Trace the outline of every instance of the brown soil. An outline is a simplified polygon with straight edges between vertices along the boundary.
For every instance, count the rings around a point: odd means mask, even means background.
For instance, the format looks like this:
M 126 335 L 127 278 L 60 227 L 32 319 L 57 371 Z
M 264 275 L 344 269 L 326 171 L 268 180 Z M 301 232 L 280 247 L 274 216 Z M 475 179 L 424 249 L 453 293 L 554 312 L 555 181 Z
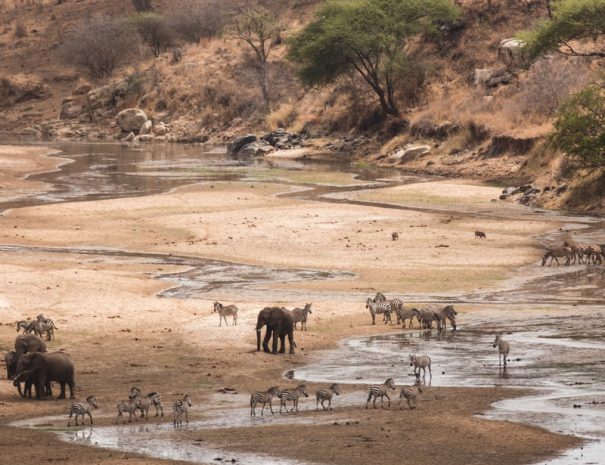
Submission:
M 257 311 L 271 301 L 235 301 L 227 296 L 211 294 L 207 300 L 158 298 L 157 293 L 167 287 L 153 275 L 184 270 L 180 267 L 138 263 L 116 257 L 34 252 L 4 253 L 0 276 L 0 351 L 11 350 L 16 320 L 43 313 L 57 322 L 56 341 L 48 343 L 50 350 L 67 350 L 77 366 L 77 398 L 95 394 L 102 408 L 94 416 L 96 426 L 113 422 L 115 401 L 125 398 L 131 385 L 161 392 L 167 404 L 186 391 L 194 397 L 192 419 L 203 414 L 205 405 L 221 388 L 232 387 L 242 394 L 276 384 L 287 385 L 281 374 L 309 362 L 315 350 L 333 347 L 345 337 L 399 330 L 379 324 L 371 326 L 363 301 L 344 301 L 330 293 L 340 291 L 430 292 L 494 287 L 516 267 L 535 261 L 537 254 L 532 236 L 553 228 L 553 224 L 517 220 L 481 221 L 489 239 L 475 242 L 476 221 L 444 215 L 353 206 L 341 206 L 274 197 L 289 188 L 275 184 L 217 183 L 196 185 L 156 196 L 17 209 L 0 215 L 0 236 L 3 244 L 62 247 L 90 246 L 135 251 L 181 254 L 279 266 L 345 270 L 357 273 L 352 280 L 296 284 L 297 289 L 323 290 L 326 300 L 315 302 L 308 332 L 295 334 L 299 349 L 295 355 L 274 356 L 255 352 L 253 328 Z M 520 464 L 532 462 L 575 444 L 578 440 L 525 426 L 484 420 L 478 417 L 494 401 L 516 393 L 505 390 L 430 388 L 416 410 L 365 411 L 363 385 L 346 387 L 347 391 L 359 390 L 360 406 L 339 411 L 349 419 L 349 424 L 281 427 L 267 426 L 229 430 L 228 447 L 244 451 L 263 451 L 257 437 L 280 433 L 281 441 L 271 441 L 271 454 L 319 462 L 356 464 L 378 462 L 451 464 L 478 463 Z M 154 464 L 162 461 L 61 443 L 52 434 L 6 427 L 16 419 L 63 414 L 67 402 L 54 400 L 43 402 L 21 400 L 9 381 L 0 382 L 0 445 L 5 463 L 37 464 L 41 459 L 71 463 L 111 463 Z M 455 206 L 461 206 L 479 195 L 491 196 L 497 190 L 458 183 L 433 187 L 435 195 L 456 187 Z M 238 304 L 241 314 L 237 327 L 218 327 L 218 316 L 212 313 L 212 301 L 216 298 Z M 227 446 L 224 430 L 185 433 L 213 444 Z M 312 402 L 304 401 L 301 415 L 325 415 L 307 412 Z M 460 305 L 461 319 L 474 308 Z M 400 230 L 400 241 L 392 242 L 389 234 Z M 30 168 L 12 174 L 16 183 Z M 280 302 L 291 308 L 304 302 Z M 447 242 L 449 249 L 435 246 Z

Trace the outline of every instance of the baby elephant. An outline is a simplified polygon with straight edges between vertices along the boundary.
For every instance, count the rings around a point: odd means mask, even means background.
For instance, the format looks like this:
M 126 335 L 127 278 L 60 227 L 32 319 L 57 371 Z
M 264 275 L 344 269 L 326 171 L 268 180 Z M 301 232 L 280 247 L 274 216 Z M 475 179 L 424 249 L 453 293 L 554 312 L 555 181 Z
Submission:
M 475 238 L 478 239 L 486 239 L 486 235 L 485 232 L 479 231 L 475 231 Z
M 395 241 L 399 239 L 399 237 L 398 232 L 393 232 L 392 235 L 392 240 Z

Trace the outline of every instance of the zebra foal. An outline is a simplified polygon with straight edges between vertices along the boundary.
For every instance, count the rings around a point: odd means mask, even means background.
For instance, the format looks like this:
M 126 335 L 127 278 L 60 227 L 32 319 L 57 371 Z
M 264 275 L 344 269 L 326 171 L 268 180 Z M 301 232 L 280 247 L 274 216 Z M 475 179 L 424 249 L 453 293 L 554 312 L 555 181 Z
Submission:
M 281 391 L 279 396 L 281 400 L 280 403 L 280 415 L 282 412 L 282 408 L 286 408 L 286 414 L 288 411 L 286 403 L 288 401 L 292 401 L 293 406 L 290 412 L 294 411 L 299 412 L 298 405 L 300 396 L 308 397 L 308 393 L 305 384 L 301 384 L 294 389 Z
M 234 305 L 229 305 L 225 306 L 217 301 L 214 301 L 214 309 L 213 311 L 219 313 L 219 328 L 222 324 L 223 319 L 228 327 L 228 323 L 226 317 L 227 316 L 231 316 L 233 317 L 232 321 L 232 325 L 237 325 L 237 321 L 238 307 Z
M 510 346 L 509 342 L 504 340 L 500 334 L 496 334 L 495 339 L 493 343 L 493 348 L 498 347 L 499 361 L 499 366 L 501 366 L 501 358 L 503 357 L 504 361 L 503 364 L 505 368 L 507 365 L 507 358 L 510 351 Z
M 192 404 L 191 396 L 187 393 L 183 398 L 175 401 L 173 407 L 173 414 L 174 418 L 173 422 L 175 427 L 182 425 L 182 416 L 185 416 L 186 423 L 189 423 L 188 418 L 188 412 Z
M 391 317 L 392 307 L 390 302 L 376 302 L 369 297 L 366 302 L 366 307 L 370 312 L 372 320 L 372 325 L 375 325 L 375 316 L 378 314 L 384 314 L 384 323 L 386 324 L 387 322 L 391 323 Z
M 331 406 L 331 402 L 334 395 L 340 395 L 340 388 L 338 384 L 334 383 L 327 389 L 321 389 L 316 392 L 316 410 L 318 410 L 319 403 L 321 402 L 321 405 L 324 411 L 329 410 L 333 410 Z M 324 403 L 326 400 L 328 403 L 328 408 L 325 407 Z
M 419 376 L 416 376 L 416 381 L 414 385 L 410 386 L 403 386 L 401 389 L 399 398 L 400 410 L 402 409 L 401 403 L 402 399 L 406 399 L 408 405 L 410 409 L 415 409 L 417 405 L 417 398 L 419 393 L 422 393 L 421 382 Z
M 125 420 L 123 416 L 124 413 L 128 413 L 129 417 L 128 422 L 131 423 L 133 415 L 136 422 L 137 421 L 136 412 L 137 408 L 135 400 L 131 400 L 127 401 L 119 401 L 116 406 L 118 413 L 116 420 L 116 424 L 119 424 L 119 420 L 122 419 L 123 424 L 125 424 Z
M 306 303 L 303 309 L 297 307 L 292 310 L 294 321 L 294 327 L 295 331 L 299 322 L 301 323 L 301 330 L 307 330 L 307 324 L 308 314 L 312 313 L 311 309 L 312 303 Z
M 428 368 L 431 379 L 432 377 L 431 364 L 431 360 L 430 356 L 426 355 L 421 355 L 421 356 L 409 354 L 409 358 L 410 362 L 410 366 L 414 366 L 414 374 L 419 378 L 421 368 L 423 372 L 423 379 L 426 374 L 426 369 Z
M 383 398 L 386 397 L 388 401 L 388 406 L 390 409 L 390 398 L 388 394 L 388 389 L 395 390 L 394 378 L 388 378 L 383 385 L 372 385 L 369 389 L 368 396 L 366 404 L 366 410 L 370 401 L 373 397 L 373 405 L 376 410 L 376 401 L 380 396 L 381 402 L 381 407 L 383 407 Z
M 69 411 L 68 427 L 70 426 L 72 415 L 75 415 L 75 425 L 78 426 L 78 416 L 82 416 L 82 425 L 84 425 L 85 421 L 84 415 L 88 415 L 90 419 L 90 423 L 92 426 L 93 422 L 91 412 L 92 410 L 98 408 L 97 402 L 95 396 L 88 396 L 85 403 L 73 403 L 68 407 Z
M 262 404 L 261 415 L 265 414 L 264 413 L 265 404 L 269 404 L 271 414 L 275 414 L 272 408 L 272 398 L 280 395 L 280 392 L 278 386 L 273 386 L 265 392 L 257 391 L 251 395 L 250 404 L 251 409 L 250 416 L 256 416 L 255 409 L 258 404 Z

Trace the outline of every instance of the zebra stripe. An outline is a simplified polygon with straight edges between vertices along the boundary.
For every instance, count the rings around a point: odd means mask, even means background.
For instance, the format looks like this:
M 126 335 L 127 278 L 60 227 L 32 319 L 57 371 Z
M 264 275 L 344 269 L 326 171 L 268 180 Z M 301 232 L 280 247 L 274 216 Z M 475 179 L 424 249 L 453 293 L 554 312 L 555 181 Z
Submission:
M 123 416 L 124 412 L 129 414 L 129 418 L 128 422 L 131 423 L 133 415 L 136 422 L 137 421 L 136 412 L 136 403 L 131 400 L 129 402 L 123 401 L 119 401 L 116 406 L 118 413 L 116 420 L 116 424 L 118 424 L 120 417 L 125 424 L 125 420 Z
M 297 307 L 292 310 L 293 317 L 294 321 L 294 330 L 298 329 L 297 325 L 299 321 L 301 324 L 301 330 L 307 330 L 307 324 L 308 314 L 312 313 L 311 309 L 312 303 L 306 303 L 303 309 Z
M 187 394 L 181 399 L 174 402 L 173 408 L 173 412 L 174 418 L 173 422 L 175 427 L 182 425 L 182 418 L 183 414 L 185 415 L 186 423 L 188 423 L 188 413 L 189 409 L 192 405 L 191 396 Z
M 288 413 L 286 402 L 288 401 L 292 401 L 293 405 L 292 409 L 289 412 L 298 411 L 299 396 L 303 395 L 308 398 L 308 393 L 305 385 L 301 384 L 294 389 L 290 390 L 281 391 L 280 396 L 281 400 L 280 405 L 280 415 L 282 412 L 282 408 L 286 408 L 286 413 Z
M 369 388 L 368 398 L 366 404 L 366 410 L 370 401 L 373 397 L 373 405 L 376 409 L 376 401 L 380 396 L 381 402 L 381 406 L 383 409 L 383 398 L 386 397 L 388 401 L 388 406 L 390 409 L 390 398 L 388 394 L 388 389 L 395 390 L 395 386 L 393 378 L 388 378 L 383 385 L 374 385 Z
M 219 326 L 221 326 L 223 319 L 228 327 L 228 323 L 226 317 L 227 316 L 233 316 L 232 324 L 237 326 L 237 321 L 238 307 L 234 305 L 225 306 L 217 301 L 215 301 L 214 304 L 213 311 L 219 313 Z
M 372 319 L 372 324 L 375 325 L 375 314 L 384 314 L 383 319 L 385 323 L 391 322 L 391 314 L 392 308 L 390 302 L 376 302 L 369 297 L 366 302 L 366 307 L 370 312 Z
M 72 416 L 75 415 L 75 423 L 78 427 L 78 416 L 82 416 L 82 426 L 85 422 L 84 415 L 88 415 L 90 419 L 90 423 L 92 426 L 93 422 L 91 410 L 98 408 L 95 396 L 89 396 L 84 403 L 73 403 L 68 407 L 69 411 L 68 410 L 69 415 L 68 426 L 69 428 Z
M 256 416 L 255 409 L 258 404 L 262 404 L 261 415 L 264 415 L 264 409 L 266 404 L 268 403 L 270 408 L 271 413 L 274 414 L 274 412 L 272 409 L 272 401 L 273 397 L 281 395 L 278 386 L 273 386 L 265 392 L 258 391 L 253 393 L 250 400 L 251 412 L 251 416 Z
M 334 395 L 340 395 L 340 388 L 338 384 L 333 384 L 327 389 L 321 389 L 316 392 L 316 410 L 318 410 L 319 403 L 321 402 L 321 405 L 324 411 L 329 410 L 333 410 L 331 406 L 331 402 Z M 328 400 L 328 408 L 325 407 L 324 402 Z
M 412 386 L 402 386 L 400 393 L 400 410 L 401 408 L 401 399 L 405 398 L 410 409 L 415 409 L 417 405 L 417 398 L 419 393 L 422 393 L 421 382 L 419 377 L 417 375 L 416 379 L 416 383 Z

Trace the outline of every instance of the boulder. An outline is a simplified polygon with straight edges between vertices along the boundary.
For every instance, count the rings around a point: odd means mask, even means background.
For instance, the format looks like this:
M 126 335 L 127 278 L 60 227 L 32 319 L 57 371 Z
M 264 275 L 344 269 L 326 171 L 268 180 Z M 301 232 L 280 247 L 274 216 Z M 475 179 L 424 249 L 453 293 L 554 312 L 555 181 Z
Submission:
M 532 185 L 528 184 L 526 185 L 519 186 L 518 190 L 524 194 L 531 190 L 533 187 Z
M 26 74 L 16 74 L 14 75 L 0 77 L 0 107 L 5 106 L 10 106 L 24 101 L 36 99 L 43 99 L 51 95 L 48 87 L 44 85 L 42 81 L 38 76 Z
M 389 156 L 390 161 L 394 161 L 407 162 L 426 154 L 430 152 L 430 147 L 426 145 L 422 145 L 406 144 L 403 148 L 398 150 Z
M 477 86 L 483 86 L 487 88 L 509 83 L 513 76 L 506 67 L 497 68 L 475 69 L 474 74 L 474 84 Z
M 258 140 L 245 145 L 237 153 L 246 156 L 261 156 L 271 152 L 276 149 L 267 142 L 262 140 Z
M 509 196 L 514 195 L 520 192 L 518 188 L 514 187 L 506 187 L 502 192 L 503 195 L 505 195 Z
M 139 133 L 139 135 L 146 135 L 151 133 L 153 128 L 153 124 L 151 120 L 147 120 L 140 128 Z
M 256 135 L 248 134 L 235 139 L 227 145 L 227 151 L 229 155 L 234 155 L 240 152 L 240 151 L 244 146 L 248 145 L 257 141 Z
M 509 38 L 501 41 L 498 50 L 498 58 L 509 70 L 513 70 L 522 66 L 528 62 L 528 56 L 524 49 L 526 43 L 521 40 L 513 38 Z
M 277 149 L 290 149 L 301 145 L 302 141 L 302 137 L 297 133 L 290 133 L 281 127 L 276 130 L 271 132 L 264 135 L 261 139 Z
M 135 135 L 134 132 L 130 132 L 123 140 L 126 141 L 131 141 L 135 139 Z
M 138 142 L 145 143 L 152 142 L 154 139 L 154 135 L 152 134 L 144 134 L 136 136 L 133 138 L 133 142 Z
M 130 83 L 127 78 L 104 86 L 90 90 L 87 95 L 88 101 L 91 109 L 105 108 L 115 106 L 117 99 L 124 96 L 129 89 Z
M 83 106 L 73 101 L 68 101 L 63 104 L 61 109 L 60 118 L 62 120 L 78 118 L 84 111 Z
M 142 127 L 148 120 L 147 116 L 143 110 L 136 108 L 130 108 L 120 111 L 116 117 L 116 122 L 122 131 L 127 132 L 134 132 L 138 133 Z
M 500 201 L 501 200 L 505 200 L 509 198 L 509 195 L 504 193 L 499 196 Z
M 62 140 L 67 140 L 72 139 L 77 137 L 78 135 L 72 128 L 68 127 L 62 127 L 57 129 L 54 135 L 57 139 Z

